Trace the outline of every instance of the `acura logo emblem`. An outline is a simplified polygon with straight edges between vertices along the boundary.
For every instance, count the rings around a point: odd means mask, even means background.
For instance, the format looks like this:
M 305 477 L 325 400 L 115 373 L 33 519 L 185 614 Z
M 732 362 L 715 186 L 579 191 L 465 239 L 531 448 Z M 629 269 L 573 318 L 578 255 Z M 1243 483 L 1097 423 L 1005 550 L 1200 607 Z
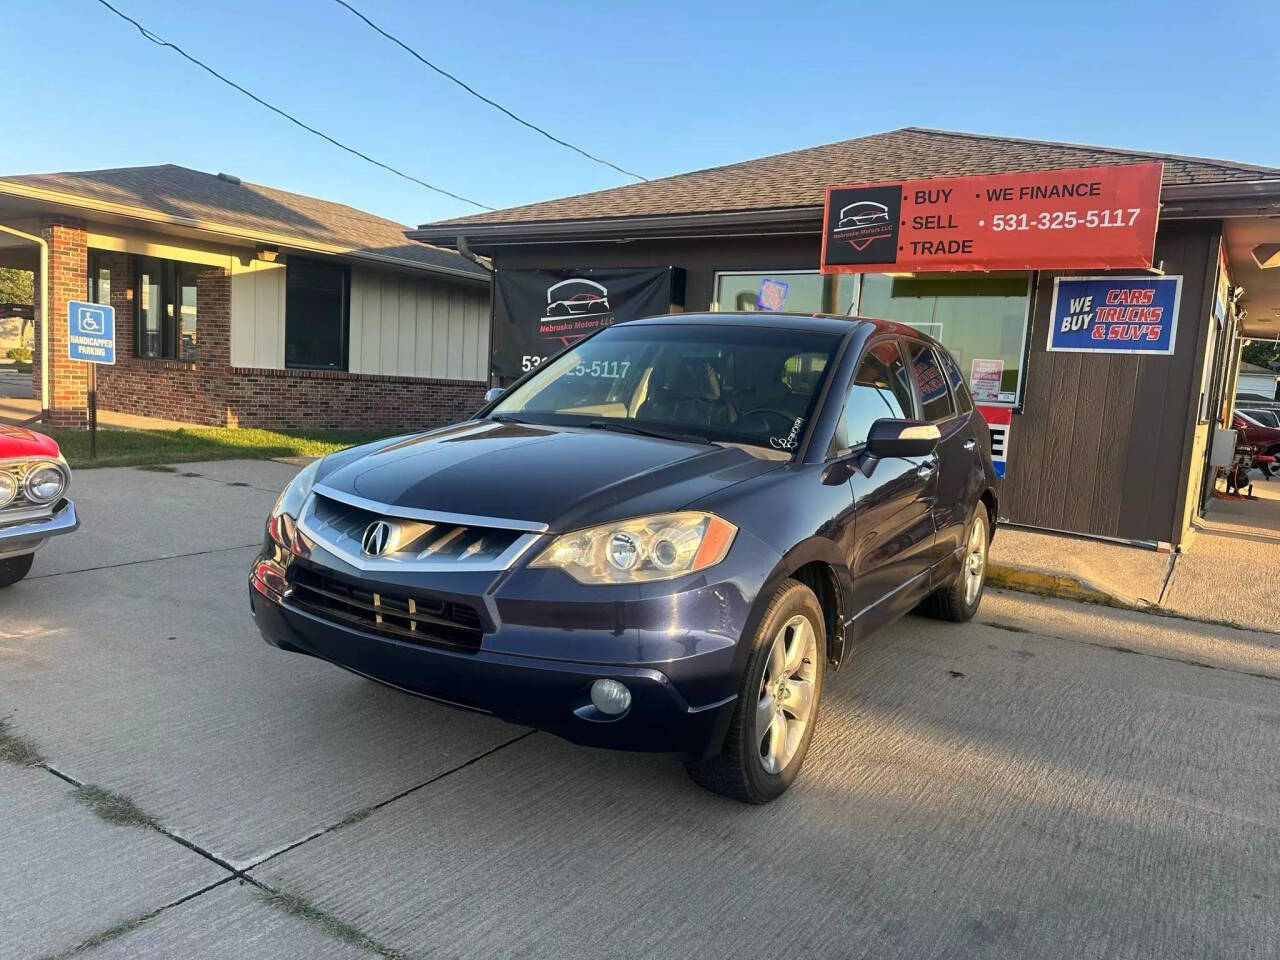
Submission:
M 394 531 L 392 525 L 386 521 L 380 520 L 370 523 L 364 532 L 361 543 L 364 554 L 371 556 L 379 556 L 385 553 L 392 544 Z

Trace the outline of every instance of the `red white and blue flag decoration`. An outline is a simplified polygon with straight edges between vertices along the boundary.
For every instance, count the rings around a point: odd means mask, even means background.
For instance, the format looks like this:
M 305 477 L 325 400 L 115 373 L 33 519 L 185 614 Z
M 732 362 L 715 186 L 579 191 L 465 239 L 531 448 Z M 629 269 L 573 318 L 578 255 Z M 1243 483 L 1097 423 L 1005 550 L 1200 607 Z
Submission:
M 1005 477 L 1006 459 L 1011 425 L 1012 409 L 1008 407 L 978 405 L 977 409 L 987 422 L 990 433 L 990 447 L 993 464 L 996 474 L 1001 478 Z

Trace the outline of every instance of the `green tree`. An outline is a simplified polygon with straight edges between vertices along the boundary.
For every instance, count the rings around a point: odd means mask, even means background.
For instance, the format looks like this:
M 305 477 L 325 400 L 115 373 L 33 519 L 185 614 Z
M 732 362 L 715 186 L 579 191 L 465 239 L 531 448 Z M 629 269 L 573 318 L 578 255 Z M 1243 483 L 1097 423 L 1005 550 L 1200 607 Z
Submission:
M 1255 341 L 1243 348 L 1241 357 L 1244 362 L 1253 364 L 1271 369 L 1277 369 L 1280 365 L 1280 345 L 1273 341 Z
M 34 276 L 31 271 L 7 267 L 0 267 L 0 302 L 9 302 L 29 305 L 33 303 L 34 283 Z

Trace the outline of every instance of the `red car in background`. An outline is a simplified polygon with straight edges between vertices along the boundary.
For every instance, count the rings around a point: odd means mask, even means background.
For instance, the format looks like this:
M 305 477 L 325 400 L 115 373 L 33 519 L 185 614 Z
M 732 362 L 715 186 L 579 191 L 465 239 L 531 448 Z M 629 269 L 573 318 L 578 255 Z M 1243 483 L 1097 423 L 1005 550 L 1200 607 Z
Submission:
M 65 495 L 72 477 L 56 442 L 51 438 L 27 429 L 0 424 L 0 588 L 8 587 L 22 579 L 31 569 L 35 551 L 51 536 L 72 532 L 79 526 L 73 503 Z
M 1249 411 L 1236 410 L 1233 414 L 1232 426 L 1235 430 L 1241 431 L 1247 443 L 1254 447 L 1257 454 L 1280 458 L 1280 428 L 1271 427 L 1252 417 Z M 1267 477 L 1276 476 L 1280 471 L 1275 461 L 1257 464 Z

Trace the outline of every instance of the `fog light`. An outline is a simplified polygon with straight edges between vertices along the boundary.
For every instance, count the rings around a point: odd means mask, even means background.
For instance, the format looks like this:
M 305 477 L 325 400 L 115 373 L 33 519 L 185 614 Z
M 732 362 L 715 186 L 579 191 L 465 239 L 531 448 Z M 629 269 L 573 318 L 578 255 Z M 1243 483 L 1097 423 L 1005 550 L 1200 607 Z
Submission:
M 628 710 L 631 702 L 631 693 L 625 685 L 612 679 L 599 679 L 593 682 L 590 692 L 592 704 L 602 713 L 609 715 L 619 715 Z

